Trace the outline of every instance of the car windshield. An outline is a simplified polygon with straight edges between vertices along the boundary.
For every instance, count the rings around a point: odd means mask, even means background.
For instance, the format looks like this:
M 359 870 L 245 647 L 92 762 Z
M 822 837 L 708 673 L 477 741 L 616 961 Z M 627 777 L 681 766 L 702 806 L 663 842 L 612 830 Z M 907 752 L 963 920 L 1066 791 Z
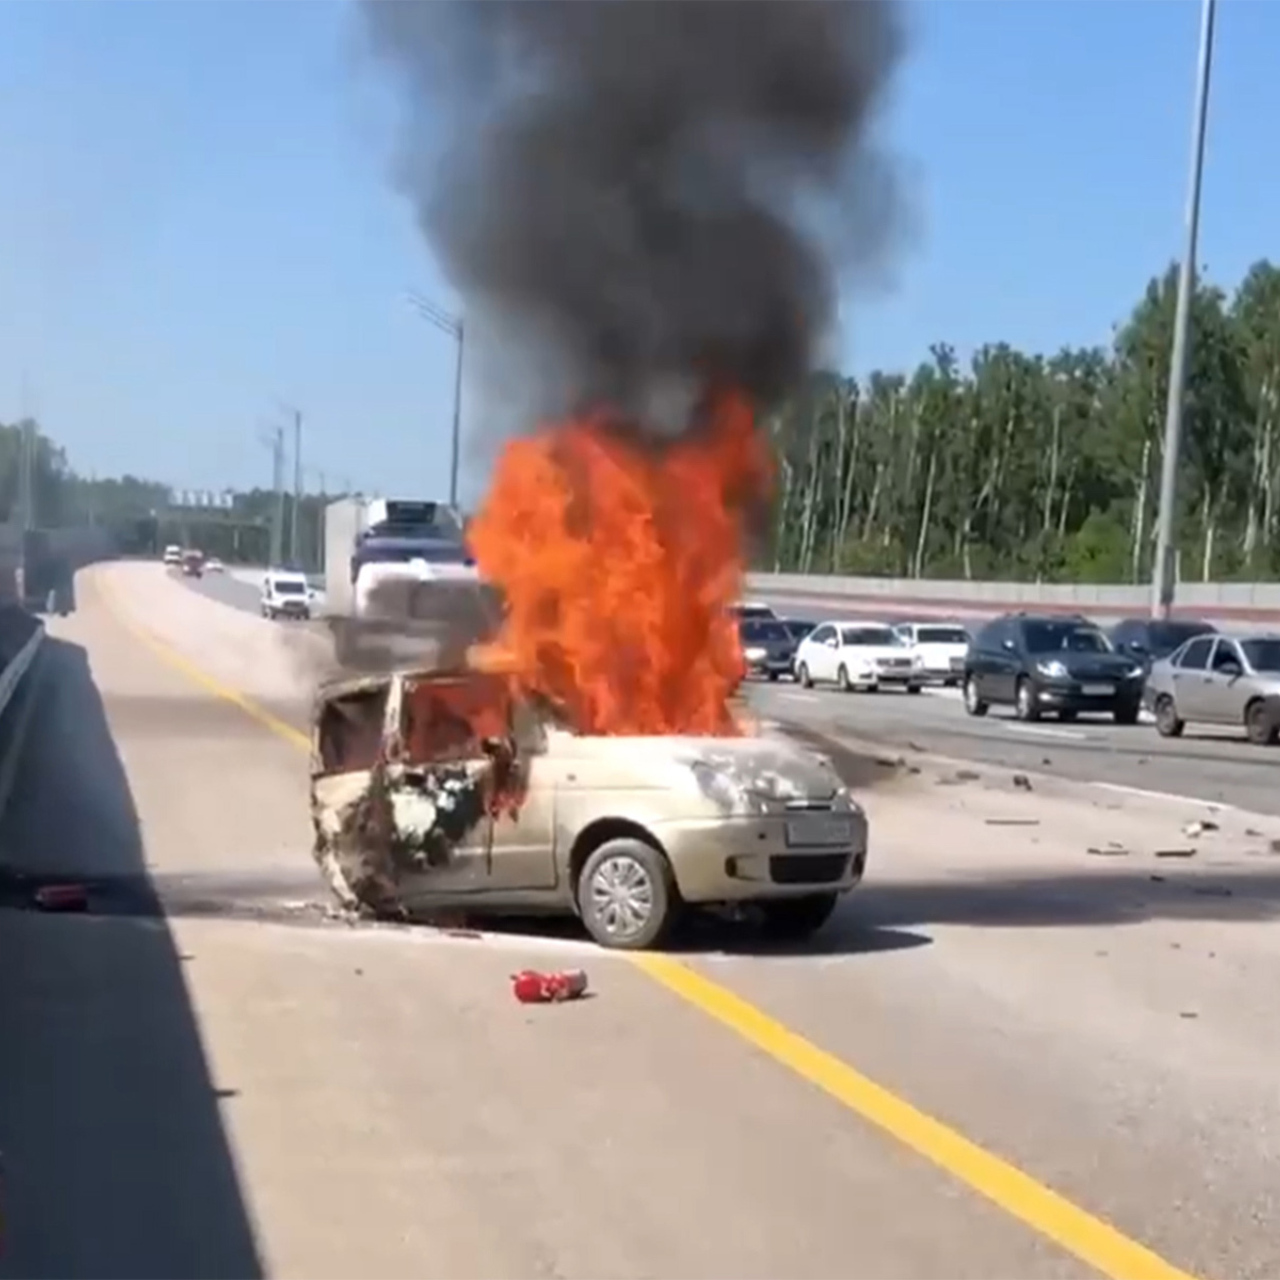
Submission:
M 739 628 L 741 639 L 745 642 L 789 641 L 791 637 L 787 629 L 782 623 L 771 620 L 752 620 L 742 622 Z
M 1243 641 L 1241 646 L 1252 670 L 1262 673 L 1280 673 L 1280 639 L 1267 638 Z
M 1103 634 L 1095 628 L 1072 622 L 1040 621 L 1025 623 L 1024 636 L 1027 650 L 1032 653 L 1072 652 L 1099 653 L 1112 652 L 1112 647 Z
M 1150 652 L 1155 656 L 1160 657 L 1170 654 L 1186 641 L 1198 635 L 1212 633 L 1213 627 L 1201 622 L 1154 622 L 1149 625 L 1148 634 L 1148 644 Z
M 415 560 L 421 560 L 431 563 L 448 563 L 470 565 L 474 563 L 464 544 L 440 540 L 424 540 L 383 542 L 371 539 L 362 545 L 354 560 L 356 572 L 364 564 L 379 563 L 408 563 Z
M 276 595 L 299 595 L 305 593 L 306 587 L 304 582 L 291 580 L 282 580 L 276 579 L 273 584 L 273 589 Z
M 875 646 L 890 647 L 902 645 L 901 639 L 888 627 L 846 627 L 841 630 L 841 642 L 846 646 Z
M 919 627 L 916 633 L 918 644 L 956 644 L 967 645 L 970 638 L 964 629 L 957 627 Z

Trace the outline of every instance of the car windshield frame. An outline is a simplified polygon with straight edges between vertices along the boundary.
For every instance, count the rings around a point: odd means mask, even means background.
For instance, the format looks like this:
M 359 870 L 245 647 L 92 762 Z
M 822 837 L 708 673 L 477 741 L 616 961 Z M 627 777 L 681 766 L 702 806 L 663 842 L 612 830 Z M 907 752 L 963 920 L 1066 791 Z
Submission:
M 1104 633 L 1094 625 L 1075 621 L 1037 620 L 1023 623 L 1022 640 L 1028 653 L 1039 655 L 1060 653 L 1106 655 L 1115 653 L 1114 647 Z M 1097 645 L 1081 646 L 1069 644 L 1068 640 L 1073 636 L 1087 636 L 1097 640 Z
M 839 630 L 841 647 L 873 647 L 896 648 L 906 647 L 900 636 L 888 626 L 842 626 Z
M 1261 675 L 1280 675 L 1280 637 L 1255 637 L 1235 641 L 1249 664 L 1251 670 Z

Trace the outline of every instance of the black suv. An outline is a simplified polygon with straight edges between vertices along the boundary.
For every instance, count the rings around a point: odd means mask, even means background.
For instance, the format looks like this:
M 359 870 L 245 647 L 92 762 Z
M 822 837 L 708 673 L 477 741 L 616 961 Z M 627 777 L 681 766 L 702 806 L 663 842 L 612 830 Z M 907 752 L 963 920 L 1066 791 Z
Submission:
M 1153 663 L 1170 655 L 1186 641 L 1197 636 L 1216 634 L 1217 629 L 1210 623 L 1200 620 L 1186 619 L 1164 620 L 1148 617 L 1125 618 L 1115 624 L 1110 631 L 1111 642 L 1117 651 L 1131 657 L 1144 666 L 1145 673 L 1149 674 Z
M 1019 720 L 1034 721 L 1047 712 L 1055 712 L 1060 720 L 1072 720 L 1081 712 L 1110 712 L 1118 724 L 1134 724 L 1138 718 L 1145 672 L 1142 664 L 1117 652 L 1098 627 L 1083 616 L 1043 616 L 1022 613 L 1006 615 L 990 621 L 973 637 L 965 661 L 963 690 L 966 709 L 973 716 L 984 716 L 991 704 L 1013 704 Z

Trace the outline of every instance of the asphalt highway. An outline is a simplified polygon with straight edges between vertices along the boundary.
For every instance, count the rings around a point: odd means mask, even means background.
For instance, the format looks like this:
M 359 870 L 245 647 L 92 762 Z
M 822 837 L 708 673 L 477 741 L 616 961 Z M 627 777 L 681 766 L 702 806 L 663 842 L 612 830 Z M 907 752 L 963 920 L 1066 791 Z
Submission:
M 1192 839 L 1182 829 L 1207 808 L 1060 782 L 1020 786 L 998 768 L 958 773 L 926 760 L 858 789 L 873 822 L 870 877 L 816 941 L 789 954 L 764 953 L 738 934 L 695 938 L 671 956 L 635 961 L 594 951 L 568 926 L 513 933 L 355 926 L 332 918 L 308 857 L 306 679 L 273 625 L 172 581 L 153 565 L 116 565 L 82 575 L 77 613 L 51 623 L 28 741 L 0 834 L 0 1149 L 4 1154 L 2 1276 L 599 1277 L 1140 1277 L 1261 1279 L 1280 1273 L 1280 1222 L 1274 1173 L 1280 1150 L 1280 1027 L 1271 1015 L 1280 967 L 1280 821 L 1218 813 L 1217 828 Z M 514 1004 L 508 976 L 521 966 L 584 965 L 595 997 L 558 1008 Z M 31 888 L 49 878 L 87 883 L 91 912 L 63 917 L 29 911 Z M 842 769 L 855 766 L 835 737 L 827 744 Z

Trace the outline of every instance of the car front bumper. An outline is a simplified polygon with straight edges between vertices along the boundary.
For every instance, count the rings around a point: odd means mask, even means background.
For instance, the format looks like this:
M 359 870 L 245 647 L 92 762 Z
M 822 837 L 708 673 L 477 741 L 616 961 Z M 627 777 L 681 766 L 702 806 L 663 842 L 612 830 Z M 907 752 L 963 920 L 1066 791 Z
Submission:
M 687 903 L 701 904 L 809 896 L 821 892 L 849 892 L 864 878 L 867 853 L 867 828 L 865 816 L 854 813 L 852 824 L 853 837 L 846 845 L 794 847 L 787 844 L 785 818 L 742 818 L 659 825 L 654 832 L 665 846 L 682 899 Z
M 1140 706 L 1143 695 L 1143 685 L 1141 680 L 1113 682 L 1113 689 L 1105 693 L 1091 692 L 1087 683 L 1071 681 L 1042 681 L 1036 685 L 1036 703 L 1044 709 L 1086 712 L 1109 712 L 1119 708 Z

